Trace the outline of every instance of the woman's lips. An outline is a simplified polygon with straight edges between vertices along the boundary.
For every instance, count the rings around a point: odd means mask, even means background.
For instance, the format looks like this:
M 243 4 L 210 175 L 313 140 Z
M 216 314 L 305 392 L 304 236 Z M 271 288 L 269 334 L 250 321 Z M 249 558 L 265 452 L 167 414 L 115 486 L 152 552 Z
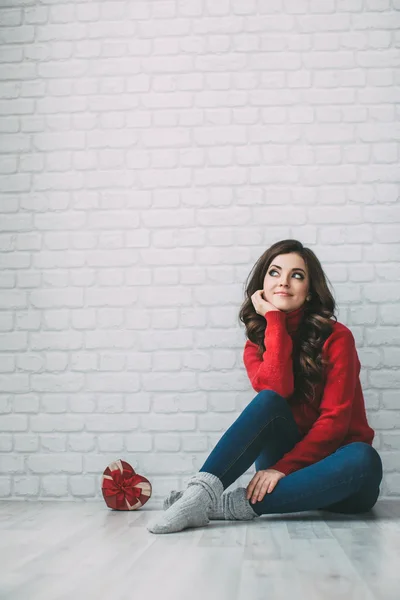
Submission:
M 287 297 L 291 296 L 291 295 L 287 293 L 277 292 L 279 293 L 275 293 L 275 295 L 287 296 Z

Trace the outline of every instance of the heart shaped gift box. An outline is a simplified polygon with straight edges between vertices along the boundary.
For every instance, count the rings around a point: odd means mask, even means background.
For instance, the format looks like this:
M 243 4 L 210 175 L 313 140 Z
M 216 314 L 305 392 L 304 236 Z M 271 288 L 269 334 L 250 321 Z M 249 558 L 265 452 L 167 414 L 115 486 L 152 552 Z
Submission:
M 105 470 L 102 477 L 102 493 L 105 501 L 108 507 L 114 510 L 136 510 L 140 508 L 150 499 L 152 491 L 152 487 L 148 479 L 136 473 L 130 464 L 122 460 L 118 460 L 111 463 Z

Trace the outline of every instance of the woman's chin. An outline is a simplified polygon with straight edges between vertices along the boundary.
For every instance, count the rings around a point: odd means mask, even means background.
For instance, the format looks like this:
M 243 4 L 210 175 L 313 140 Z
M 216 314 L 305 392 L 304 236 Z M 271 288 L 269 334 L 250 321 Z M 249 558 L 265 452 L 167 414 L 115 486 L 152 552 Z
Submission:
M 290 306 L 293 304 L 293 300 L 291 296 L 289 296 L 275 295 L 274 298 L 273 303 L 279 306 Z
M 276 295 L 275 294 L 273 302 L 270 302 L 280 310 L 284 312 L 290 312 L 296 310 L 297 307 L 294 302 L 292 297 L 290 296 L 288 297 Z

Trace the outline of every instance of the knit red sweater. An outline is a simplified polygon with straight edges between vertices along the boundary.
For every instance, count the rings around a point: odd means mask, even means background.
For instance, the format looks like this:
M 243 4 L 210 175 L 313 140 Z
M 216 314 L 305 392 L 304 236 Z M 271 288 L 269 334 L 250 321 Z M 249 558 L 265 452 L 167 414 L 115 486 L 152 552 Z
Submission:
M 271 389 L 287 399 L 302 438 L 296 445 L 271 467 L 287 475 L 321 460 L 334 452 L 340 447 L 355 441 L 361 441 L 372 445 L 374 430 L 368 425 L 363 394 L 359 378 L 360 364 L 352 332 L 344 325 L 338 322 L 333 322 L 333 331 L 323 345 L 323 355 L 329 362 L 326 373 L 325 387 L 317 389 L 317 396 L 320 401 L 319 407 L 315 408 L 304 402 L 299 402 L 294 387 L 292 360 L 293 337 L 304 315 L 304 305 L 298 309 L 289 313 L 278 311 L 270 311 L 266 313 L 265 350 L 262 361 L 257 356 L 257 345 L 247 339 L 244 350 L 243 361 L 252 386 L 256 392 L 266 389 Z

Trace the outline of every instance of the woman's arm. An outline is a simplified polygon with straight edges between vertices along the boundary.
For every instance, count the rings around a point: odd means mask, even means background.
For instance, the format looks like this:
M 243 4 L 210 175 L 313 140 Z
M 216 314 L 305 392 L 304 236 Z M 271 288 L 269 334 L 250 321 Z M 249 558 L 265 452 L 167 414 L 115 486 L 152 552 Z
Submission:
M 286 475 L 319 461 L 331 454 L 339 448 L 348 431 L 352 413 L 354 394 L 360 371 L 360 364 L 356 350 L 354 338 L 350 330 L 346 329 L 332 334 L 325 343 L 324 348 L 328 354 L 329 367 L 320 407 L 320 415 L 302 440 L 298 443 L 276 463 L 270 467 L 282 472 Z
M 267 322 L 264 341 L 266 350 L 261 361 L 258 357 L 258 346 L 252 342 L 248 340 L 245 345 L 243 356 L 243 361 L 253 389 L 258 392 L 264 389 L 271 389 L 287 399 L 294 391 L 294 383 L 292 361 L 292 353 L 293 343 L 286 326 L 286 314 L 281 311 L 268 311 L 265 315 Z

